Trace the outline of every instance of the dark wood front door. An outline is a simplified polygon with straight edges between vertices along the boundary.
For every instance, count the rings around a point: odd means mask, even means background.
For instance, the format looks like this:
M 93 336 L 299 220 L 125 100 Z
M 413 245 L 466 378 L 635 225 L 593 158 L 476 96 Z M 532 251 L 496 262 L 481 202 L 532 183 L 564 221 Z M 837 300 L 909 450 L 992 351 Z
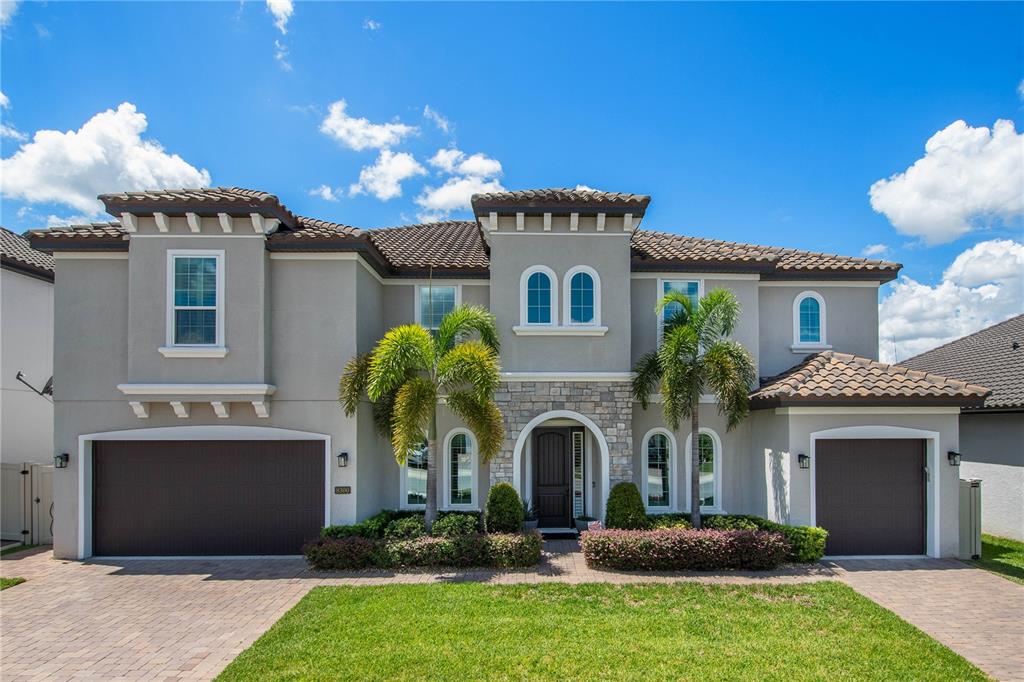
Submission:
M 540 527 L 555 528 L 568 528 L 572 526 L 571 490 L 572 484 L 572 461 L 570 447 L 570 430 L 566 428 L 547 428 L 534 431 L 533 451 L 534 493 L 533 500 L 537 510 Z
M 815 480 L 816 524 L 827 529 L 826 554 L 834 556 L 853 555 L 919 555 L 925 552 L 926 503 L 925 482 L 925 441 L 913 439 L 831 439 L 816 441 Z

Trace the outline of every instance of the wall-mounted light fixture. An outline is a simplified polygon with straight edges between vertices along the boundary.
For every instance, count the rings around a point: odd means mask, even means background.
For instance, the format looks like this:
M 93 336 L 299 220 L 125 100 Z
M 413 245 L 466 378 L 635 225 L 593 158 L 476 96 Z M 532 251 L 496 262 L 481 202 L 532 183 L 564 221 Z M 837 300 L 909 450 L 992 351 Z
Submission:
M 810 457 L 807 455 L 802 453 L 798 455 L 798 462 L 799 468 L 804 469 L 809 469 L 810 465 Z
M 68 468 L 69 458 L 69 453 L 62 453 L 54 456 L 54 467 L 58 469 Z
M 950 465 L 956 467 L 960 466 L 962 457 L 960 453 L 951 450 L 947 454 L 948 461 Z
M 338 466 L 341 468 L 347 467 L 349 459 L 349 455 L 347 451 L 341 451 L 337 456 L 338 462 Z

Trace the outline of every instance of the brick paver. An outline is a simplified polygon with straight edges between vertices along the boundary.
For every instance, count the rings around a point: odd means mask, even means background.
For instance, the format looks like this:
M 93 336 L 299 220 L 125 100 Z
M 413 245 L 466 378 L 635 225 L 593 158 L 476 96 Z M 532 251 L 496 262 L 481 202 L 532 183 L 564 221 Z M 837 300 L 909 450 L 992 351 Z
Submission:
M 158 679 L 211 679 L 314 586 L 407 583 L 487 582 L 492 584 L 559 582 L 607 582 L 618 583 L 691 581 L 744 584 L 805 582 L 839 578 L 903 616 L 999 678 L 1018 679 L 1021 657 L 1020 619 L 1024 588 L 956 562 L 921 562 L 922 566 L 849 562 L 757 572 L 643 574 L 597 571 L 587 568 L 575 540 L 546 541 L 544 561 L 538 569 L 519 571 L 478 570 L 401 572 L 379 571 L 321 574 L 308 571 L 303 560 L 292 558 L 207 560 L 134 560 L 81 562 L 54 560 L 49 550 L 35 550 L 0 560 L 0 575 L 26 577 L 28 582 L 0 593 L 0 676 L 5 681 L 84 678 L 111 680 Z M 963 613 L 948 604 L 950 589 L 958 595 L 952 602 L 973 600 L 977 605 Z M 996 642 L 992 649 L 979 645 L 983 641 Z M 1014 608 L 1017 620 L 1009 623 Z

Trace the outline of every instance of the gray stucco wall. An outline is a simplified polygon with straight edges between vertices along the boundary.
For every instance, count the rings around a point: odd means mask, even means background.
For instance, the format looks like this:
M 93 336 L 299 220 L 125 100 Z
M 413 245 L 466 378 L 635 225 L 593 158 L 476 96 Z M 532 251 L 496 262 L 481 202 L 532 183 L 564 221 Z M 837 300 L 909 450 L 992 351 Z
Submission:
M 985 532 L 1024 541 L 1024 412 L 1010 413 L 969 413 L 960 415 L 960 451 L 962 455 L 961 478 L 982 478 L 982 527 Z

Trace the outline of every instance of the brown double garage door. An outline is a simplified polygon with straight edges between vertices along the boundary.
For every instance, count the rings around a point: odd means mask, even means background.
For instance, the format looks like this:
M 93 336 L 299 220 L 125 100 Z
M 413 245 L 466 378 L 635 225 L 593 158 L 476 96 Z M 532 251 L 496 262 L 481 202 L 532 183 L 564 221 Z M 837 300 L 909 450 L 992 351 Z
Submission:
M 324 521 L 325 487 L 325 458 L 323 441 L 106 441 L 93 443 L 93 554 L 101 556 L 157 556 L 298 554 L 304 542 L 316 537 Z
M 833 439 L 816 441 L 815 450 L 815 492 L 816 524 L 828 530 L 826 554 L 832 556 L 874 555 L 920 555 L 925 553 L 926 503 L 925 443 L 920 439 Z

